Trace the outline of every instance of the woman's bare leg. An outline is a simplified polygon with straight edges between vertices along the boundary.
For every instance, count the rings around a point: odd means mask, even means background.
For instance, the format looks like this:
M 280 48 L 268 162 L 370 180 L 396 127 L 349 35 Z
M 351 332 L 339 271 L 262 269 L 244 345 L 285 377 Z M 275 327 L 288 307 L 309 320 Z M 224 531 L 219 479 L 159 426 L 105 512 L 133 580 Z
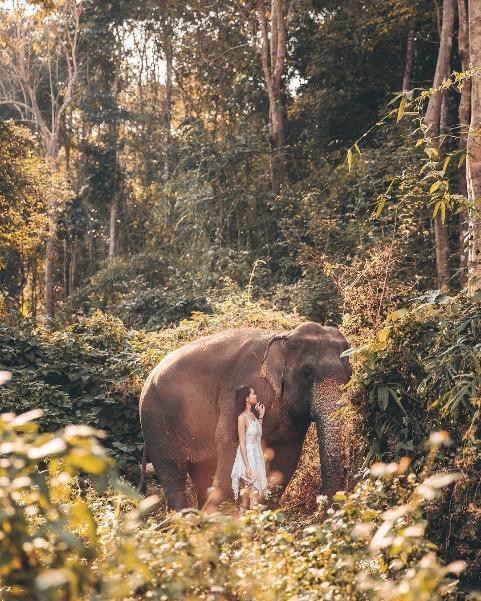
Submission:
M 250 492 L 249 487 L 248 485 L 244 485 L 240 492 L 240 506 L 239 513 L 242 514 L 249 508 L 250 500 Z

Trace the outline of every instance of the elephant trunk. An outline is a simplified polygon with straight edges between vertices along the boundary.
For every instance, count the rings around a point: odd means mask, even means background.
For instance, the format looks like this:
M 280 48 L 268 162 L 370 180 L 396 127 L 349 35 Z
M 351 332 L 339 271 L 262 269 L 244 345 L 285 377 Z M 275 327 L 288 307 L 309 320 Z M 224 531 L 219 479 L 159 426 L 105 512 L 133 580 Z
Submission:
M 343 464 L 342 441 L 343 428 L 341 418 L 335 414 L 340 407 L 340 400 L 342 392 L 342 383 L 334 378 L 327 378 L 313 384 L 313 393 L 311 409 L 312 418 L 316 425 L 319 447 L 321 471 L 321 494 L 326 495 L 330 502 L 337 491 L 344 490 L 346 486 L 346 477 L 345 468 Z

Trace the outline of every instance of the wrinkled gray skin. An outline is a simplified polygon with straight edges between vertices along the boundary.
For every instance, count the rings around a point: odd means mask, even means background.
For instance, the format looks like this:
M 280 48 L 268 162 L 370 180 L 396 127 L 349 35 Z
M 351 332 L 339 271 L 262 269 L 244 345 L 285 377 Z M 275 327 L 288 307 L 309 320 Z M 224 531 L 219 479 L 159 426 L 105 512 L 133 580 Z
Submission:
M 336 328 L 322 326 L 314 322 L 306 322 L 289 332 L 276 332 L 251 328 L 233 329 L 198 339 L 169 354 L 151 372 L 142 390 L 140 401 L 140 415 L 145 444 L 141 486 L 143 486 L 146 460 L 150 460 L 165 492 L 169 508 L 178 510 L 187 507 L 185 486 L 187 474 L 191 476 L 196 491 L 199 506 L 212 512 L 220 501 L 232 496 L 230 476 L 238 443 L 236 434 L 235 391 L 239 386 L 250 385 L 255 389 L 259 402 L 266 405 L 263 433 L 263 444 L 275 452 L 269 471 L 282 474 L 282 488 L 287 486 L 297 466 L 306 432 L 311 421 L 316 423 L 320 451 L 322 484 L 320 493 L 330 497 L 345 486 L 345 476 L 341 456 L 342 420 L 328 418 L 337 409 L 342 385 L 348 381 L 351 371 L 348 360 L 339 356 L 348 346 L 345 339 Z M 209 500 L 206 489 L 215 484 L 216 494 Z

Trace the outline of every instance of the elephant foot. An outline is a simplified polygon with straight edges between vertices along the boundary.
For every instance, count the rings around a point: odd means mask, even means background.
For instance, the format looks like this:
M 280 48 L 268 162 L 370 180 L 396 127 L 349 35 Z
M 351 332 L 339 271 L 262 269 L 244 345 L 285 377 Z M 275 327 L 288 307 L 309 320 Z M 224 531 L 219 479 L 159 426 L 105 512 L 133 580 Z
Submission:
M 180 511 L 188 507 L 187 498 L 184 490 L 174 492 L 170 491 L 166 493 L 167 501 L 167 506 L 169 510 Z

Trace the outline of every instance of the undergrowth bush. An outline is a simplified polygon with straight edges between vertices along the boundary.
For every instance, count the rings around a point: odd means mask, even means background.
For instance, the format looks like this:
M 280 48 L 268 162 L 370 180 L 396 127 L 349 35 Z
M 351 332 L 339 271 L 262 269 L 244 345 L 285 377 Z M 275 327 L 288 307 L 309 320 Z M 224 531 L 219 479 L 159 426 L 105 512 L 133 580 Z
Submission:
M 358 417 L 360 438 L 364 443 L 366 462 L 375 457 L 391 461 L 407 453 L 422 467 L 424 460 L 424 449 L 432 429 L 443 429 L 451 432 L 453 444 L 438 457 L 438 465 L 444 468 L 461 470 L 463 477 L 452 490 L 431 507 L 429 515 L 431 536 L 443 547 L 443 558 L 460 557 L 468 561 L 467 577 L 479 580 L 481 572 L 481 495 L 479 488 L 481 470 L 481 295 L 449 297 L 433 292 L 416 301 L 410 308 L 391 313 L 386 324 L 375 340 L 358 349 L 357 367 L 352 385 L 354 390 L 353 401 Z
M 60 305 L 58 312 L 58 318 L 61 323 L 72 323 L 72 317 L 87 316 L 99 310 L 120 318 L 128 328 L 139 328 L 153 330 L 177 323 L 182 319 L 190 317 L 193 311 L 211 312 L 211 308 L 203 292 L 209 285 L 209 277 L 196 277 L 196 273 L 185 273 L 171 265 L 171 261 L 158 252 L 145 252 L 126 257 L 117 257 L 109 261 Z
M 432 473 L 433 459 L 446 437 L 442 432 L 431 437 L 431 448 L 422 477 L 415 476 L 405 459 L 397 463 L 376 464 L 351 494 L 339 492 L 324 521 L 324 499 L 319 499 L 319 510 L 309 518 L 292 517 L 282 511 L 255 510 L 240 518 L 222 513 L 207 515 L 193 509 L 177 514 L 156 510 L 147 517 L 141 518 L 159 500 L 152 497 L 142 500 L 118 481 L 113 463 L 97 441 L 100 434 L 87 426 L 70 426 L 58 433 L 38 435 L 32 419 L 39 414 L 3 415 L 0 419 L 1 464 L 0 523 L 0 592 L 2 599 L 27 601 L 131 601 L 138 599 L 281 600 L 294 599 L 388 599 L 396 601 L 454 599 L 455 577 L 464 569 L 463 561 L 444 566 L 436 556 L 434 545 L 424 538 L 424 506 L 460 476 L 455 473 Z

